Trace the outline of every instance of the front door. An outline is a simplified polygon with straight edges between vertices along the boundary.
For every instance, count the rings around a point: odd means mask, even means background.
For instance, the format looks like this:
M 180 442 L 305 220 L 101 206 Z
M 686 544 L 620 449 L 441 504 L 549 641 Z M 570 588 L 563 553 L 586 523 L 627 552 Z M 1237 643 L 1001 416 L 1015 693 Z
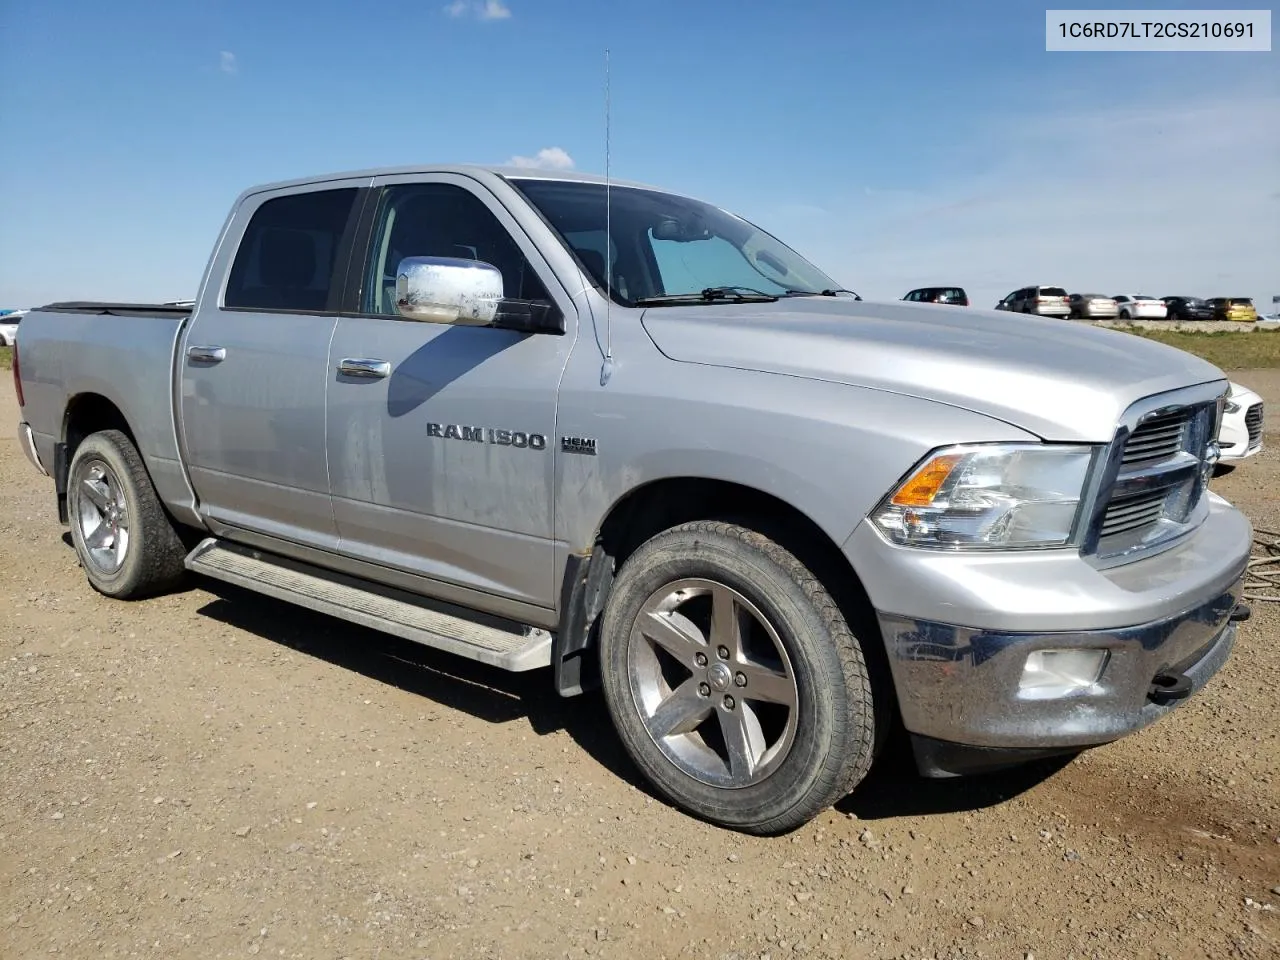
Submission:
M 333 548 L 338 542 L 326 469 L 325 427 L 328 351 L 348 258 L 344 239 L 354 231 L 358 202 L 366 194 L 355 183 L 322 189 L 247 198 L 236 211 L 209 272 L 210 277 L 228 276 L 224 290 L 215 286 L 203 290 L 179 350 L 181 430 L 191 479 L 203 512 L 217 531 L 232 537 L 239 528 L 308 545 Z
M 358 314 L 339 317 L 330 349 L 327 440 L 333 506 L 343 553 L 474 591 L 473 605 L 484 606 L 483 595 L 551 608 L 556 594 L 553 579 L 553 490 L 557 391 L 578 328 L 571 301 L 535 248 L 496 198 L 469 177 L 444 175 L 382 178 L 360 288 Z M 485 261 L 502 270 L 506 298 L 552 301 L 567 318 L 565 335 L 520 333 L 483 327 L 438 325 L 400 319 L 395 307 L 395 277 L 400 259 L 411 256 L 457 257 Z

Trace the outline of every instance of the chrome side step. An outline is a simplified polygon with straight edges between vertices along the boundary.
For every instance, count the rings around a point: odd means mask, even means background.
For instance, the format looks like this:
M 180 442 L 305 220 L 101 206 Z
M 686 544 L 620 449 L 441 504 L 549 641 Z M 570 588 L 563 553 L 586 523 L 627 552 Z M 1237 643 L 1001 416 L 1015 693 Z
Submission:
M 201 542 L 187 557 L 184 566 L 195 572 L 371 628 L 510 671 L 525 671 L 551 665 L 551 635 L 548 631 L 438 603 L 392 588 L 384 587 L 211 537 Z

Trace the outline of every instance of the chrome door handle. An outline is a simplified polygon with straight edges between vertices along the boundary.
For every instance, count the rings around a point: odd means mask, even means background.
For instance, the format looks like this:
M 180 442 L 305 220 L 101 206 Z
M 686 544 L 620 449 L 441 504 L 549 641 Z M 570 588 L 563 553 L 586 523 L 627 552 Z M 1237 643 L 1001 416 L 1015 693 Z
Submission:
M 214 364 L 222 362 L 226 356 L 226 350 L 222 346 L 190 346 L 187 350 L 187 356 L 189 360 L 199 363 Z
M 337 366 L 338 373 L 344 376 L 365 379 L 380 379 L 388 377 L 391 371 L 391 366 L 389 362 L 377 359 L 345 358 Z

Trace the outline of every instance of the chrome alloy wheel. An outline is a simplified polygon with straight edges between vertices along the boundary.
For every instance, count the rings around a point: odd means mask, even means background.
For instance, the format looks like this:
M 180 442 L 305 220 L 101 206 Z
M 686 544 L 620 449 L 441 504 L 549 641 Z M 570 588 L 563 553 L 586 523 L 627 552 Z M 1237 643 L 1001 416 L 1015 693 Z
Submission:
M 87 462 L 79 473 L 78 507 L 76 520 L 88 559 L 100 573 L 111 574 L 119 570 L 125 559 L 129 543 L 129 515 L 123 489 L 113 470 L 102 460 L 94 459 Z
M 787 756 L 794 739 L 800 697 L 790 660 L 775 628 L 751 601 L 734 589 L 711 579 L 691 578 L 667 584 L 649 596 L 632 626 L 627 652 L 627 668 L 631 692 L 646 731 L 668 760 L 688 776 L 717 787 L 742 788 L 759 782 L 774 772 Z

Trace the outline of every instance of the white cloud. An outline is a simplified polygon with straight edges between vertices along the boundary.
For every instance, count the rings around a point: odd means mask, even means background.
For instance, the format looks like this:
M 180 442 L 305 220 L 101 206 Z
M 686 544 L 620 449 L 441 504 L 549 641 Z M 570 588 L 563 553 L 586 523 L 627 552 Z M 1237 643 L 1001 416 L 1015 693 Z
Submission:
M 514 156 L 509 159 L 507 165 L 516 167 L 557 170 L 569 170 L 575 166 L 575 162 L 566 151 L 559 147 L 549 147 L 539 150 L 533 157 L 519 156 Z
M 513 16 L 510 8 L 501 0 L 454 0 L 443 8 L 444 12 L 452 18 L 460 18 L 472 16 L 485 21 L 504 20 Z
M 236 54 L 229 51 L 221 51 L 219 57 L 219 68 L 221 72 L 230 75 L 234 75 L 238 73 L 238 63 Z
M 979 172 L 916 191 L 882 191 L 855 186 L 822 217 L 802 214 L 796 205 L 816 199 L 794 195 L 771 211 L 781 234 L 845 284 L 869 298 L 896 299 L 913 287 L 944 283 L 965 285 L 975 306 L 989 308 L 1011 290 L 1032 283 L 1059 284 L 1078 292 L 1250 297 L 1269 310 L 1271 295 L 1279 293 L 1280 209 L 1276 161 L 1280 154 L 1280 97 L 1225 96 L 1188 103 L 1153 102 L 1126 107 L 1001 119 L 960 150 L 987 156 Z

